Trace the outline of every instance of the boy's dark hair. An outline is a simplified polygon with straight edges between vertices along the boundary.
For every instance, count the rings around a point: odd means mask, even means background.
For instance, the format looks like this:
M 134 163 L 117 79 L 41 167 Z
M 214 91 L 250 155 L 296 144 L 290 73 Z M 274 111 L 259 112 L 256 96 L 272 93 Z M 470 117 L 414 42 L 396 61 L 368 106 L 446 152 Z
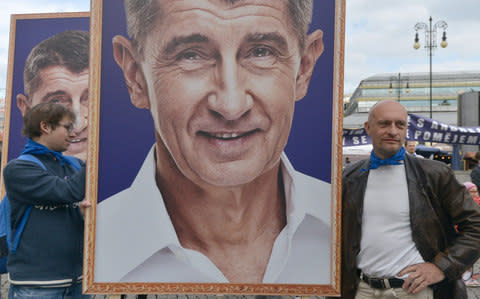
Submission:
M 31 138 L 35 137 L 39 137 L 43 134 L 40 128 L 40 124 L 43 120 L 50 125 L 54 129 L 64 117 L 68 117 L 72 122 L 75 122 L 76 116 L 74 112 L 60 104 L 52 102 L 47 103 L 42 103 L 35 106 L 28 110 L 23 118 L 23 125 L 22 134 L 27 137 Z
M 475 157 L 476 160 L 479 161 L 480 161 L 480 151 L 478 152 L 476 152 Z

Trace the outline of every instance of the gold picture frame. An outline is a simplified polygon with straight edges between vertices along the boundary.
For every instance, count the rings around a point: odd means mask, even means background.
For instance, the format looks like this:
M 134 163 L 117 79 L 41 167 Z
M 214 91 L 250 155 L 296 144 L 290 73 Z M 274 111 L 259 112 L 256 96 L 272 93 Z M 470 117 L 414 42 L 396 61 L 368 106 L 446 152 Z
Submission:
M 319 11 L 328 15 L 329 28 L 322 28 L 325 40 L 325 57 L 321 67 L 328 76 L 325 83 L 319 82 L 315 74 L 312 78 L 311 89 L 316 85 L 324 84 L 328 87 L 320 107 L 329 107 L 323 112 L 328 124 L 312 136 L 331 136 L 330 140 L 319 147 L 323 149 L 318 154 L 313 150 L 308 154 L 315 155 L 325 153 L 323 158 L 328 162 L 316 167 L 326 167 L 331 185 L 329 216 L 330 220 L 330 264 L 328 269 L 330 279 L 328 284 L 213 283 L 171 282 L 103 282 L 95 279 L 96 265 L 95 256 L 97 243 L 97 202 L 103 200 L 117 191 L 108 191 L 117 188 L 116 184 L 129 186 L 138 169 L 138 160 L 134 167 L 127 164 L 138 157 L 130 153 L 139 151 L 142 161 L 147 150 L 143 144 L 142 150 L 137 150 L 138 142 L 128 139 L 123 127 L 119 128 L 125 120 L 132 121 L 135 110 L 129 102 L 129 98 L 122 75 L 112 56 L 112 37 L 117 34 L 126 35 L 123 7 L 117 0 L 93 0 L 91 8 L 91 29 L 90 76 L 89 97 L 97 100 L 89 102 L 89 147 L 87 169 L 87 198 L 91 200 L 92 206 L 86 217 L 86 228 L 84 270 L 84 292 L 100 294 L 214 294 L 328 296 L 340 295 L 340 283 L 341 199 L 342 147 L 343 75 L 344 47 L 345 0 L 314 1 L 314 5 L 320 5 Z M 154 136 L 152 130 L 144 134 L 144 119 L 149 117 L 148 111 L 143 111 L 130 132 L 138 139 L 147 138 L 150 145 Z M 121 169 L 135 170 L 127 180 L 119 173 Z M 115 149 L 130 147 L 134 148 L 118 154 Z M 148 234 L 148 231 L 138 231 L 137 234 Z

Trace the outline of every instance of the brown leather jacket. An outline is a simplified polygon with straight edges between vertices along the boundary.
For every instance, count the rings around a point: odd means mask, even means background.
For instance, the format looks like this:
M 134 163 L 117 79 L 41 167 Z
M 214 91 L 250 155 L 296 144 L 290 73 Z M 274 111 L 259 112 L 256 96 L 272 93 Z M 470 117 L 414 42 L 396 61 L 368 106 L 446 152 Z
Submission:
M 452 170 L 443 163 L 426 159 L 418 159 L 406 155 L 405 162 L 410 208 L 410 217 L 413 241 L 425 261 L 434 263 L 445 273 L 446 279 L 442 282 L 432 286 L 435 299 L 460 299 L 467 298 L 466 288 L 461 278 L 462 273 L 480 257 L 480 209 L 472 199 L 462 184 L 457 181 Z M 342 298 L 353 299 L 359 282 L 356 265 L 356 257 L 360 250 L 361 229 L 363 208 L 363 200 L 369 171 L 361 171 L 369 166 L 369 160 L 363 160 L 352 165 L 345 170 L 343 175 L 342 208 Z M 455 233 L 454 224 L 458 224 L 459 234 Z

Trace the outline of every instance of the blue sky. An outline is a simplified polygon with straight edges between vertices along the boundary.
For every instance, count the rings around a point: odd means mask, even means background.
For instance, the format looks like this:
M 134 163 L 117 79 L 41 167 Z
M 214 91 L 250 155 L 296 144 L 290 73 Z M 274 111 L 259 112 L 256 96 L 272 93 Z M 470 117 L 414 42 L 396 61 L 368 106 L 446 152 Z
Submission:
M 388 0 L 346 0 L 345 75 L 344 91 L 348 94 L 353 92 L 360 80 L 377 73 L 428 72 L 429 68 L 429 62 L 427 53 L 424 49 L 424 31 L 420 32 L 422 47 L 418 50 L 413 50 L 414 28 L 415 23 L 422 22 L 428 23 L 428 18 L 432 16 L 434 23 L 439 20 L 445 20 L 448 24 L 447 35 L 448 47 L 444 49 L 439 47 L 433 57 L 433 71 L 480 71 L 480 18 L 478 14 L 478 0 L 404 0 L 400 1 Z M 7 70 L 10 18 L 10 14 L 52 12 L 88 11 L 90 7 L 89 0 L 18 0 L 10 1 L 2 0 L 2 8 L 0 12 L 0 97 L 4 97 Z M 330 0 L 313 0 L 317 1 L 332 1 Z

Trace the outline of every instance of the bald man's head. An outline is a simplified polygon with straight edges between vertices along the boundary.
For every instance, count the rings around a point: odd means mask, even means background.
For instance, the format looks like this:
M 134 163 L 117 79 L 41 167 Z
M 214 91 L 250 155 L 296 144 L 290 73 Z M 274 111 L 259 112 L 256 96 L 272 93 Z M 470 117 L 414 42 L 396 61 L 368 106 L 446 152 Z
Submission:
M 405 141 L 408 123 L 407 122 L 408 115 L 406 109 L 398 102 L 389 100 L 385 100 L 376 103 L 370 110 L 368 120 L 364 125 L 367 132 L 371 138 L 374 151 L 377 156 L 383 159 L 390 157 L 396 154 L 403 145 Z

